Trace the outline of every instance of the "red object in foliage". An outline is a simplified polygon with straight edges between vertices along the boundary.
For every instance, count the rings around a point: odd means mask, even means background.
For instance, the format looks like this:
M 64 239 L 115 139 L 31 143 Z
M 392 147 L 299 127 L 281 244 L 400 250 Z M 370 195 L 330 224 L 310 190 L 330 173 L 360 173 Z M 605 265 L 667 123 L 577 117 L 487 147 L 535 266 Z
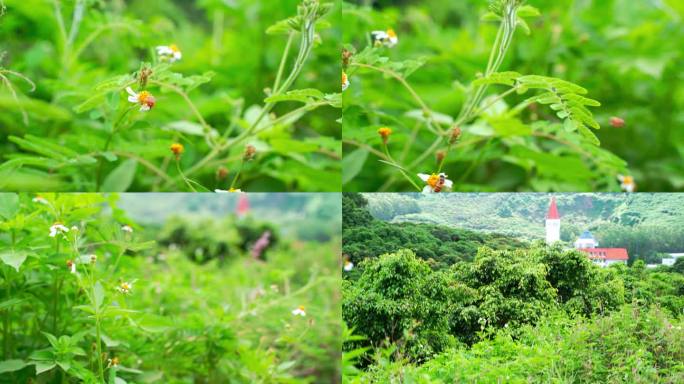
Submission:
M 557 207 L 555 197 L 552 197 L 551 201 L 547 215 L 547 219 L 552 219 L 552 220 L 556 219 L 560 219 L 560 218 Z
M 236 212 L 238 216 L 242 216 L 246 215 L 249 211 L 250 207 L 249 201 L 247 195 L 243 193 L 240 193 L 240 196 L 237 204 L 236 211 Z
M 617 117 L 611 117 L 610 120 L 610 125 L 616 128 L 620 128 L 624 127 L 625 123 L 624 119 Z

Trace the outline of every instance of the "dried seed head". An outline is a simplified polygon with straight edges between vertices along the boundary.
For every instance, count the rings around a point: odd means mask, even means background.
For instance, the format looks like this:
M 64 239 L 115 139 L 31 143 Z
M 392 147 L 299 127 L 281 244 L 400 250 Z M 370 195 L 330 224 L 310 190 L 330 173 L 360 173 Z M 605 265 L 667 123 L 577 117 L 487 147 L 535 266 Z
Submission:
M 248 161 L 252 160 L 255 156 L 256 152 L 256 148 L 252 145 L 247 145 L 245 148 L 245 150 L 243 156 L 243 161 Z
M 229 173 L 228 169 L 222 166 L 218 168 L 216 172 L 216 177 L 218 180 L 222 180 L 226 178 L 227 177 Z
M 442 150 L 440 150 L 435 153 L 437 163 L 440 164 L 444 159 L 446 155 L 446 152 Z
M 354 54 L 350 51 L 346 49 L 343 49 L 342 52 L 342 60 L 343 68 L 346 68 L 349 64 L 350 60 L 353 55 Z
M 610 125 L 613 127 L 617 128 L 621 128 L 625 126 L 625 120 L 619 117 L 616 117 L 614 116 L 610 118 Z
M 458 126 L 456 126 L 452 128 L 451 133 L 449 140 L 449 144 L 454 144 L 460 137 L 462 133 L 462 131 L 460 127 Z

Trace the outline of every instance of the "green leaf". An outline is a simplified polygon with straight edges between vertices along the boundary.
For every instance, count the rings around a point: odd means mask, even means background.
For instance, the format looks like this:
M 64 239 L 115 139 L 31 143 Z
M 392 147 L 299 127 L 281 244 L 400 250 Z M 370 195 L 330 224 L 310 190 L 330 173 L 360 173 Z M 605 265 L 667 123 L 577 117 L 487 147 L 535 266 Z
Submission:
M 21 265 L 23 264 L 27 257 L 27 252 L 19 250 L 15 251 L 9 250 L 4 251 L 0 252 L 0 258 L 5 264 L 10 266 L 14 268 L 18 272 Z
M 35 365 L 36 373 L 36 375 L 40 375 L 42 373 L 50 370 L 56 367 L 57 364 L 53 361 L 49 361 L 45 362 L 41 361 L 37 361 L 35 362 L 31 363 Z
M 266 98 L 265 101 L 271 103 L 286 101 L 296 101 L 306 103 L 308 103 L 321 100 L 325 97 L 324 93 L 317 89 L 301 89 L 299 90 L 293 90 L 280 95 L 276 95 Z
M 99 310 L 103 304 L 105 293 L 104 294 L 104 289 L 100 281 L 97 281 L 94 286 L 93 289 L 93 293 L 95 304 L 96 309 Z
M 156 246 L 156 241 L 152 240 L 150 241 L 149 241 L 138 243 L 127 245 L 127 249 L 133 251 L 140 251 L 142 250 L 154 248 L 155 244 Z
M 9 219 L 13 217 L 19 210 L 19 198 L 17 194 L 13 193 L 0 193 L 0 217 L 5 219 Z
M 13 359 L 11 360 L 7 360 L 0 362 L 0 373 L 4 373 L 17 371 L 22 369 L 28 365 L 30 365 L 28 363 L 22 360 L 17 359 Z
M 342 161 L 342 184 L 345 184 L 352 180 L 362 169 L 367 159 L 369 152 L 365 149 L 361 148 L 353 151 L 344 157 Z
M 133 181 L 137 168 L 137 161 L 133 159 L 130 159 L 123 162 L 108 175 L 103 182 L 102 189 L 103 192 L 125 192 L 129 188 Z

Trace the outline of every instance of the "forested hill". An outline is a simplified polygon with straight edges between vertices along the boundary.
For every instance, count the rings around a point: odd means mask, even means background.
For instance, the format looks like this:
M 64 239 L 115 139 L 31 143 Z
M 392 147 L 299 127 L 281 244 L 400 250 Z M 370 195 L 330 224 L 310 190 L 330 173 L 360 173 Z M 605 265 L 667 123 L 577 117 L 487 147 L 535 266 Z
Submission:
M 592 193 L 576 194 L 512 193 L 478 193 L 425 195 L 417 194 L 364 194 L 371 214 L 378 219 L 394 222 L 430 223 L 480 231 L 501 233 L 528 239 L 540 239 L 544 237 L 544 227 L 545 217 L 551 196 L 556 197 L 561 218 L 562 239 L 568 241 L 585 229 L 600 233 L 608 228 L 621 227 L 643 227 L 669 229 L 684 228 L 684 196 L 673 194 L 599 194 Z
M 449 266 L 460 261 L 472 261 L 480 247 L 487 246 L 494 249 L 503 250 L 517 249 L 528 245 L 511 237 L 494 233 L 483 233 L 439 225 L 420 223 L 389 223 L 372 217 L 369 213 L 367 207 L 367 202 L 360 194 L 351 193 L 343 195 L 343 254 L 356 265 L 365 259 L 371 258 L 405 249 L 410 250 L 419 258 L 427 261 L 435 269 Z

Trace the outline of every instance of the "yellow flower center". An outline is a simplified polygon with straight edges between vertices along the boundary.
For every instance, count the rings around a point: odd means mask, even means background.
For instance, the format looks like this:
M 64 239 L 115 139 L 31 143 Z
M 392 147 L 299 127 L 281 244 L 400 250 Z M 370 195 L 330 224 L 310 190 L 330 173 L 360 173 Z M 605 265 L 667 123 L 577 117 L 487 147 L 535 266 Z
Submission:
M 300 306 L 297 308 L 301 311 L 305 311 L 305 307 L 304 306 Z
M 178 47 L 176 44 L 171 44 L 169 47 L 170 50 L 174 52 L 180 52 L 179 48 Z
M 433 173 L 427 180 L 426 182 L 429 186 L 433 188 L 436 186 L 440 179 L 439 175 Z
M 396 38 L 397 36 L 396 32 L 392 29 L 391 28 L 386 31 L 388 37 L 391 38 Z
M 392 132 L 391 128 L 387 127 L 382 127 L 378 129 L 378 133 L 381 137 L 386 138 L 392 133 Z
M 121 289 L 125 291 L 129 291 L 131 287 L 129 283 L 121 283 Z
M 342 75 L 342 84 L 344 85 L 347 81 L 348 79 L 346 73 L 343 72 Z
M 171 150 L 174 154 L 179 155 L 183 153 L 184 151 L 184 147 L 182 144 L 178 143 L 173 143 L 170 148 Z
M 634 184 L 634 180 L 632 176 L 625 176 L 623 179 L 623 183 L 628 185 L 630 184 Z
M 141 91 L 138 95 L 138 99 L 141 104 L 142 104 L 146 103 L 151 96 L 151 94 L 147 91 Z

